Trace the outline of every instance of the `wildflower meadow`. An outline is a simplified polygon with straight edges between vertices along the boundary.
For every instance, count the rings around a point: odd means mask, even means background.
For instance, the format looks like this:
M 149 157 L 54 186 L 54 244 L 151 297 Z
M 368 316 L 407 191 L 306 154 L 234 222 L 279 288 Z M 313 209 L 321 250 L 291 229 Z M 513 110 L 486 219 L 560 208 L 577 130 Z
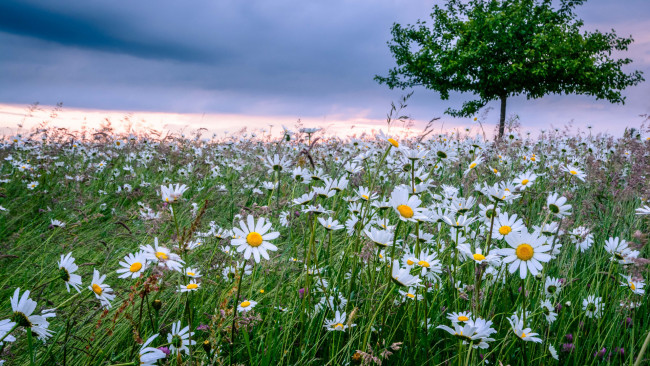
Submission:
M 157 131 L 123 134 L 105 126 L 101 131 L 36 129 L 6 137 L 0 148 L 0 364 L 9 365 L 521 365 L 648 365 L 650 358 L 650 308 L 645 286 L 648 276 L 650 130 L 643 126 L 620 137 L 585 131 L 571 134 L 555 129 L 526 134 L 514 131 L 495 141 L 475 132 L 419 133 L 408 130 L 368 133 L 354 137 L 333 137 L 316 128 L 284 128 L 281 135 L 247 131 L 218 136 L 164 134 Z

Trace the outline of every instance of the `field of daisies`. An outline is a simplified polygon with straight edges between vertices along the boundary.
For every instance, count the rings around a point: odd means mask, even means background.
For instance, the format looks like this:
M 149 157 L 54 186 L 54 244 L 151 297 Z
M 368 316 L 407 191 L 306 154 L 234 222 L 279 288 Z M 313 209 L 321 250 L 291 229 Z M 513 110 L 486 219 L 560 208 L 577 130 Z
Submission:
M 119 135 L 110 131 L 66 133 L 54 129 L 36 130 L 5 139 L 0 150 L 0 365 L 473 365 L 647 365 L 650 361 L 650 307 L 644 281 L 648 280 L 650 211 L 650 137 L 634 134 L 619 137 L 546 131 L 538 136 L 513 134 L 498 142 L 456 133 L 428 136 L 375 134 L 352 138 L 323 137 L 318 129 L 285 129 L 282 137 L 242 132 L 219 138 L 175 135 Z

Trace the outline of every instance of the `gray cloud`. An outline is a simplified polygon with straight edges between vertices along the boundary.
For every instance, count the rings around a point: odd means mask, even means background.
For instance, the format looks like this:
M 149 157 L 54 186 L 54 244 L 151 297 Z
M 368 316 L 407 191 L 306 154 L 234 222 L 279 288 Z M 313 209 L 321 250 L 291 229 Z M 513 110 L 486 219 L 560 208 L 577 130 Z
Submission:
M 392 22 L 413 23 L 418 19 L 427 19 L 433 3 L 427 1 L 369 0 L 341 0 L 301 2 L 286 0 L 221 0 L 116 2 L 112 1 L 26 1 L 4 0 L 0 7 L 0 103 L 28 103 L 38 101 L 51 105 L 59 101 L 75 107 L 182 112 L 204 112 L 314 116 L 341 114 L 365 115 L 370 118 L 383 118 L 390 102 L 404 92 L 376 84 L 372 79 L 375 74 L 385 74 L 394 64 L 387 47 Z M 603 29 L 616 28 L 621 36 L 633 32 L 638 42 L 632 45 L 626 56 L 642 60 L 632 65 L 650 73 L 650 41 L 642 30 L 649 23 L 639 15 L 650 10 L 650 3 L 644 0 L 631 0 L 615 9 L 609 0 L 591 0 L 577 10 L 588 26 Z M 549 102 L 564 111 L 567 117 L 600 114 L 621 115 L 621 107 L 583 97 L 570 98 L 551 96 L 536 101 L 513 98 L 509 108 L 536 125 L 549 118 L 559 118 L 549 110 Z M 419 88 L 408 108 L 414 117 L 423 120 L 440 115 L 449 106 L 457 106 L 472 96 L 454 95 L 450 101 L 441 101 L 437 93 Z M 627 116 L 647 112 L 650 89 L 644 85 L 628 90 Z M 605 106 L 595 112 L 593 106 Z

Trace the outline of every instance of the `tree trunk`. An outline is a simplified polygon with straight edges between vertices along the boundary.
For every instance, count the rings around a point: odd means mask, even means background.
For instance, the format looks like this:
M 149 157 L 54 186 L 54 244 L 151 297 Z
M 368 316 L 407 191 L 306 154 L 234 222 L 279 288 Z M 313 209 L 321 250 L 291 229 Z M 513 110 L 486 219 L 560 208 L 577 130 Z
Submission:
M 499 131 L 499 137 L 498 135 L 499 140 L 501 140 L 503 136 L 504 132 L 505 120 L 506 108 L 506 104 L 507 96 L 504 95 L 500 97 L 501 105 L 500 110 Z

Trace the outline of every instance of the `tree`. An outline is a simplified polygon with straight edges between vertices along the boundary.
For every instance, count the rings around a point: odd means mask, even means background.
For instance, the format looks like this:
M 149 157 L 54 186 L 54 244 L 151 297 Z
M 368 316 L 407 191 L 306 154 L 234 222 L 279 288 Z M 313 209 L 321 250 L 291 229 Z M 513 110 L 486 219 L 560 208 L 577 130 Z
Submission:
M 433 21 L 430 27 L 423 21 L 404 27 L 394 22 L 391 33 L 393 38 L 388 44 L 398 66 L 391 69 L 387 77 L 375 76 L 375 80 L 390 87 L 403 89 L 419 85 L 439 92 L 442 99 L 447 101 L 450 91 L 470 92 L 478 96 L 477 100 L 466 101 L 459 110 L 449 109 L 444 113 L 461 117 L 471 116 L 492 100 L 500 100 L 499 138 L 503 137 L 507 98 L 523 94 L 529 99 L 540 98 L 547 94 L 584 94 L 607 100 L 612 103 L 625 103 L 621 91 L 644 80 L 639 70 L 626 75 L 620 68 L 632 62 L 630 58 L 617 59 L 612 57 L 612 51 L 625 51 L 633 41 L 632 37 L 618 37 L 613 29 L 611 33 L 591 32 L 580 32 L 584 22 L 576 17 L 573 9 L 587 0 L 561 0 L 558 6 L 554 7 L 551 0 L 471 0 L 465 3 L 458 0 L 448 0 L 445 9 L 436 5 L 430 15 Z

